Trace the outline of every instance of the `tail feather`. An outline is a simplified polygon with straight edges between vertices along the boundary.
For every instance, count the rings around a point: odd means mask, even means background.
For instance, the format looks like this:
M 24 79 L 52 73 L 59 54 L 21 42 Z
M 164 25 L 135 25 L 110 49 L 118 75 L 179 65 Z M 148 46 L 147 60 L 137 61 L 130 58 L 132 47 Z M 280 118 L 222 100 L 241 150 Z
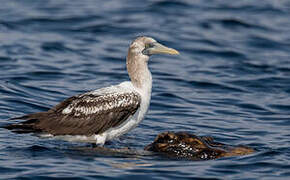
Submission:
M 30 124 L 27 124 L 25 121 L 24 123 L 20 123 L 10 124 L 3 127 L 7 129 L 9 130 L 20 129 L 31 129 L 34 127 Z
M 40 133 L 41 131 L 40 130 L 30 129 L 14 129 L 10 131 L 12 131 L 12 132 L 20 134 L 33 133 Z
M 29 115 L 23 115 L 25 116 L 21 116 L 8 119 L 9 121 L 12 120 L 17 120 L 21 119 L 25 120 L 29 118 Z
M 13 131 L 11 132 L 20 133 L 29 133 L 40 132 L 40 130 L 35 128 L 35 123 L 39 120 L 35 118 L 33 118 L 34 113 L 29 115 L 25 115 L 20 117 L 17 117 L 9 119 L 10 120 L 16 120 L 21 119 L 25 120 L 25 121 L 18 123 L 14 123 L 2 126 L 2 128 L 4 128 Z

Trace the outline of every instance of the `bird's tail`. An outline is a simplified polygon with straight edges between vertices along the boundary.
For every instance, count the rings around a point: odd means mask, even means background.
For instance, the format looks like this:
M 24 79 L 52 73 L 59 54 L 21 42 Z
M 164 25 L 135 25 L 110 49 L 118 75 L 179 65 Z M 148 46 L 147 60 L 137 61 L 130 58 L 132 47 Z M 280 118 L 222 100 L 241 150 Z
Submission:
M 25 116 L 21 116 L 8 119 L 8 121 L 13 120 L 20 120 L 18 119 L 27 120 L 29 117 L 29 115 L 23 115 Z
M 1 126 L 0 127 L 0 128 L 4 128 L 13 131 L 11 132 L 20 133 L 34 133 L 38 131 L 34 128 L 34 125 L 37 120 L 38 119 L 34 119 L 29 115 L 24 115 L 26 116 L 22 116 L 9 119 L 10 120 L 17 120 L 21 119 L 26 121 L 23 122 L 8 124 Z

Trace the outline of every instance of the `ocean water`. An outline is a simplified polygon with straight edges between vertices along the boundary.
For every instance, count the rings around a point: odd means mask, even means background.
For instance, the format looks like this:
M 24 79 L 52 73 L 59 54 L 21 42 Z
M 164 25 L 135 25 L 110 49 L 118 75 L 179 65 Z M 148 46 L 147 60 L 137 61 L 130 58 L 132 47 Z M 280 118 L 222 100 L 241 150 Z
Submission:
M 9 0 L 1 1 L 0 12 L 0 125 L 7 124 L 9 118 L 46 110 L 70 96 L 128 80 L 125 64 L 125 59 L 128 47 L 131 41 L 140 35 L 150 36 L 162 43 L 180 51 L 180 56 L 152 56 L 149 63 L 153 78 L 153 88 L 150 109 L 144 121 L 136 128 L 120 138 L 113 141 L 107 146 L 115 148 L 124 147 L 141 150 L 154 139 L 158 133 L 166 131 L 185 131 L 200 135 L 213 136 L 217 141 L 234 145 L 242 144 L 257 149 L 254 154 L 238 157 L 230 157 L 207 161 L 191 161 L 161 158 L 157 156 L 124 156 L 79 150 L 90 145 L 83 143 L 76 143 L 40 138 L 31 134 L 15 134 L 5 129 L 0 129 L 0 179 L 171 179 L 290 179 L 290 13 L 290 2 L 266 0 L 260 1 L 232 1 L 218 0 L 202 1 L 180 0 L 147 0 L 101 1 L 85 0 L 81 1 L 55 0 L 38 1 L 30 0 Z

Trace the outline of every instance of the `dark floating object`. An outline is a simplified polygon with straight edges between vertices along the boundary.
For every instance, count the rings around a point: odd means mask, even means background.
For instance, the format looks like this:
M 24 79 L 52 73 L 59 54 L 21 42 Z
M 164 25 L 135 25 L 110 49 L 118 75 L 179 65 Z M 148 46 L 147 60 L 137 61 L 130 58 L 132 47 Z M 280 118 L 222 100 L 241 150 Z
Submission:
M 233 146 L 213 141 L 215 140 L 211 137 L 204 136 L 198 136 L 185 132 L 165 132 L 157 135 L 157 136 L 153 143 L 150 144 L 145 147 L 145 150 L 150 151 L 161 153 L 161 154 L 171 158 L 179 158 L 193 160 L 209 160 L 224 157 L 238 156 L 247 155 L 253 153 L 254 149 L 244 146 Z
M 154 142 L 146 146 L 143 150 L 137 149 L 132 149 L 127 147 L 121 148 L 111 148 L 99 146 L 93 147 L 83 147 L 73 148 L 80 153 L 93 156 L 102 156 L 127 157 L 131 157 L 158 156 L 162 156 L 166 158 L 197 161 L 206 160 L 211 160 L 224 157 L 241 156 L 251 154 L 255 152 L 255 150 L 249 147 L 239 145 L 237 146 L 229 145 L 217 142 L 216 143 L 212 137 L 204 136 L 197 136 L 193 134 L 185 132 L 165 132 L 158 134 Z

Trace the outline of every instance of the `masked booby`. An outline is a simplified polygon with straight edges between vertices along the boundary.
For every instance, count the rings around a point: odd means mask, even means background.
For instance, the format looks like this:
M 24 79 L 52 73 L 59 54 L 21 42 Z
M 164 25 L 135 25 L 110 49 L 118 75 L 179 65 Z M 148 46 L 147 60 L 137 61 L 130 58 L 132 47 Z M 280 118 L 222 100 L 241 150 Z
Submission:
M 116 85 L 99 89 L 71 97 L 67 99 L 45 112 L 41 112 L 30 114 L 13 119 L 22 119 L 27 121 L 7 125 L 6 128 L 19 133 L 31 133 L 35 132 L 44 133 L 54 136 L 73 137 L 78 137 L 81 139 L 93 140 L 97 144 L 103 145 L 106 141 L 111 140 L 126 133 L 138 125 L 144 118 L 150 103 L 152 83 L 152 77 L 148 67 L 149 56 L 156 54 L 180 54 L 177 50 L 164 46 L 152 38 L 142 36 L 134 40 L 130 45 L 126 61 L 127 70 L 131 81 L 127 81 Z

